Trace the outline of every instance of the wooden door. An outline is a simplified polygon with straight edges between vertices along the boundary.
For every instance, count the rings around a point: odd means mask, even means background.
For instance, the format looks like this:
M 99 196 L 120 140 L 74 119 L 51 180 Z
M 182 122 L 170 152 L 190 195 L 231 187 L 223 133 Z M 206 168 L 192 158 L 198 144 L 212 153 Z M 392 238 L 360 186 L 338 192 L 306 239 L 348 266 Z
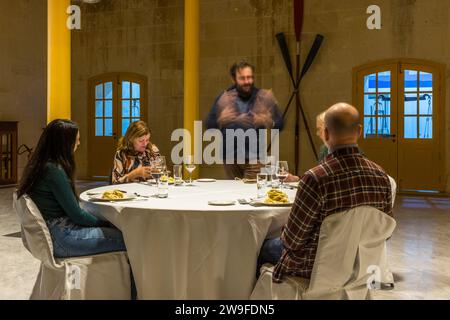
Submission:
M 399 157 L 398 161 L 399 175 L 399 184 L 402 189 L 423 190 L 443 190 L 443 181 L 441 171 L 441 160 L 443 156 L 440 151 L 441 136 L 440 131 L 441 116 L 440 107 L 441 95 L 440 91 L 441 75 L 438 68 L 411 63 L 402 63 L 399 78 L 401 93 L 399 97 Z
M 359 89 L 357 106 L 359 106 L 363 121 L 363 136 L 360 140 L 360 146 L 364 153 L 373 161 L 383 166 L 390 176 L 397 180 L 398 174 L 397 157 L 398 159 L 398 151 L 397 105 L 398 92 L 397 83 L 397 64 L 392 64 L 379 67 L 369 68 L 357 75 L 358 79 L 357 81 L 362 84 Z
M 138 75 L 123 73 L 114 73 L 92 78 L 89 82 L 89 133 L 88 170 L 90 178 L 95 180 L 99 179 L 104 180 L 109 178 L 113 163 L 113 158 L 117 148 L 118 141 L 125 133 L 131 123 L 140 120 L 146 120 L 147 116 L 147 99 L 146 95 L 147 85 L 146 78 Z
M 397 182 L 399 190 L 408 191 L 445 191 L 444 168 L 443 110 L 444 66 L 430 62 L 407 59 L 401 59 L 375 63 L 354 69 L 354 101 L 363 116 L 363 136 L 360 142 L 360 146 L 369 158 L 382 166 Z

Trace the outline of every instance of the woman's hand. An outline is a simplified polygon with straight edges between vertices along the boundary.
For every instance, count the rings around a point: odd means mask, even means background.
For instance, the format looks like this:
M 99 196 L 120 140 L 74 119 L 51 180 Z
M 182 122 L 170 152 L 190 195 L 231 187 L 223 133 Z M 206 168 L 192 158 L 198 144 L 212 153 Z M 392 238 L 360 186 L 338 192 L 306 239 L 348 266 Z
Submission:
M 151 167 L 149 166 L 142 166 L 132 171 L 129 175 L 129 180 L 134 180 L 138 178 L 142 178 L 147 179 L 151 177 Z

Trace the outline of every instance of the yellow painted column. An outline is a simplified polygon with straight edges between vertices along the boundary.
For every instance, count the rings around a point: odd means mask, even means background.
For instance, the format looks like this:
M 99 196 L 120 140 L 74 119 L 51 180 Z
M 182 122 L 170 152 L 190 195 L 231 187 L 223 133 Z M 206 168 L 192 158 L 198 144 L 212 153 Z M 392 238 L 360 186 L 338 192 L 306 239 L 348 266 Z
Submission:
M 58 118 L 71 119 L 71 34 L 69 29 L 66 24 L 68 18 L 67 9 L 70 5 L 70 0 L 48 0 L 48 57 L 47 62 L 48 66 L 47 81 L 47 123 Z
M 194 141 L 196 137 L 194 135 L 194 122 L 199 119 L 199 45 L 200 18 L 199 9 L 199 0 L 185 0 L 185 20 L 184 53 L 184 128 L 188 130 L 191 134 L 191 155 L 194 155 Z M 197 178 L 199 173 L 199 166 L 193 173 L 193 178 Z M 189 153 L 185 146 L 185 156 Z

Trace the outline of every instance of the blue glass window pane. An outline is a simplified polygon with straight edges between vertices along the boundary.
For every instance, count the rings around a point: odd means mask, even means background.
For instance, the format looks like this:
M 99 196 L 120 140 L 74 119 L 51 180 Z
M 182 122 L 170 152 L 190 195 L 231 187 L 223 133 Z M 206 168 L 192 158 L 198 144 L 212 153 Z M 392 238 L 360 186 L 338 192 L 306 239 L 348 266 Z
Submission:
M 95 128 L 96 136 L 103 136 L 103 119 L 96 119 L 95 122 Z
M 390 117 L 379 117 L 378 120 L 378 133 L 379 135 L 390 136 L 391 132 L 390 125 Z
M 103 99 L 103 84 L 98 84 L 100 85 L 97 85 L 95 90 L 96 94 L 94 95 L 96 95 L 96 99 Z
M 125 99 L 130 99 L 130 92 L 131 88 L 130 86 L 130 82 L 124 81 L 122 83 L 122 98 Z
M 384 72 L 378 73 L 378 92 L 389 93 L 391 90 L 391 72 L 389 71 Z
M 376 74 L 372 74 L 364 77 L 364 92 L 367 93 L 375 93 L 376 91 L 377 84 L 376 79 Z
M 138 100 L 133 100 L 132 103 L 132 117 L 140 117 L 140 101 Z
M 433 118 L 431 117 L 420 117 L 419 124 L 419 130 L 420 138 L 423 139 L 432 139 L 433 137 Z
M 140 118 L 132 118 L 132 123 L 140 121 Z
M 95 116 L 98 117 L 103 117 L 103 101 L 96 101 L 96 109 Z
M 365 115 L 375 115 L 376 113 L 376 104 L 375 106 L 376 95 L 372 94 L 373 95 L 367 94 L 364 97 L 364 111 Z
M 380 116 L 386 115 L 390 115 L 391 113 L 391 98 L 390 94 L 379 94 L 378 99 L 378 115 L 382 115 Z
M 130 125 L 130 119 L 123 119 L 122 122 L 122 136 L 125 136 L 127 130 Z
M 406 93 L 407 92 L 417 92 L 418 90 L 418 72 L 413 70 L 405 70 L 404 74 L 405 82 L 404 84 Z
M 404 114 L 407 115 L 417 115 L 418 109 L 417 111 L 418 107 L 417 94 L 405 94 L 405 109 Z
M 420 99 L 419 111 L 421 115 L 432 115 L 433 113 L 433 95 L 432 93 L 428 93 L 426 94 L 421 94 Z
M 112 82 L 108 82 L 106 83 L 105 84 L 105 99 L 112 99 L 113 97 L 113 89 Z
M 105 136 L 112 136 L 113 134 L 113 124 L 112 119 L 105 119 Z
M 123 100 L 122 103 L 122 116 L 123 118 L 127 118 L 131 117 L 130 106 L 130 100 Z
M 132 98 L 135 99 L 140 99 L 140 84 L 137 83 L 133 83 L 132 86 Z
M 433 91 L 433 76 L 431 73 L 421 72 L 420 73 L 420 91 Z
M 112 100 L 106 100 L 105 103 L 105 117 L 113 117 L 113 104 Z
M 365 117 L 364 120 L 364 137 L 367 138 L 373 138 L 376 134 L 376 118 L 374 117 Z
M 405 117 L 404 126 L 404 135 L 405 139 L 417 139 L 417 117 Z

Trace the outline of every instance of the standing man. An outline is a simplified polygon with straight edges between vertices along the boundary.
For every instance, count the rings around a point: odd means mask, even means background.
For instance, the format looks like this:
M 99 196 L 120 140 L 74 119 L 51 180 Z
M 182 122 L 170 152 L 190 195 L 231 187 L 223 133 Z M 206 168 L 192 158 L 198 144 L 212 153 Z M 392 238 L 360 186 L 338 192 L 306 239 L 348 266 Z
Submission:
M 280 282 L 284 274 L 310 278 L 314 263 L 318 244 L 321 225 L 325 218 L 332 214 L 348 210 L 360 206 L 371 206 L 392 216 L 392 206 L 393 202 L 389 177 L 382 168 L 362 155 L 358 148 L 357 142 L 362 130 L 358 111 L 351 105 L 344 103 L 338 103 L 327 110 L 325 115 L 324 140 L 329 149 L 329 154 L 319 165 L 305 173 L 300 181 L 295 201 L 287 223 L 284 228 L 280 238 L 269 239 L 264 242 L 258 261 L 259 265 L 266 263 L 276 264 L 273 276 L 274 282 Z
M 254 67 L 246 61 L 242 61 L 231 66 L 230 72 L 234 85 L 221 94 L 216 100 L 211 110 L 206 123 L 207 129 L 217 129 L 221 130 L 223 137 L 223 154 L 225 170 L 229 179 L 240 178 L 254 179 L 262 166 L 259 162 L 258 154 L 259 148 L 259 137 L 258 130 L 263 129 L 277 129 L 281 130 L 283 126 L 283 121 L 275 98 L 270 90 L 257 89 L 254 84 Z M 235 130 L 243 129 L 244 134 L 250 134 L 249 130 L 256 130 L 257 141 L 250 141 L 246 140 L 244 149 L 237 142 L 234 136 L 228 139 L 233 139 L 233 141 L 227 141 L 227 132 L 228 129 Z M 238 158 L 238 154 L 245 154 L 245 163 L 237 163 Z M 235 147 L 232 149 L 225 147 L 232 142 Z

